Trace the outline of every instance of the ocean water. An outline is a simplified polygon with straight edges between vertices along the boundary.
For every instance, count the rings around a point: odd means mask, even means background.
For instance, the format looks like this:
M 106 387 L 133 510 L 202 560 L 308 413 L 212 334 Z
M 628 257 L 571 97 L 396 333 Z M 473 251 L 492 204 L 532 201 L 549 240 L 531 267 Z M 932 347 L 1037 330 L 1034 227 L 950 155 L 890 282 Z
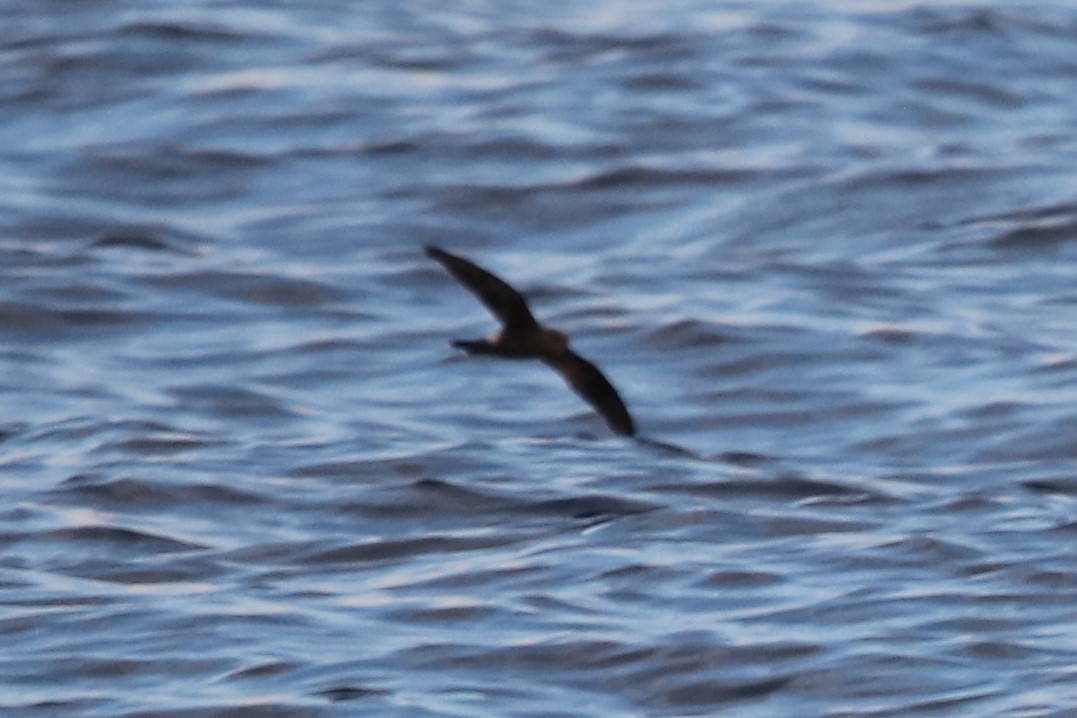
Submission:
M 0 711 L 5 716 L 280 717 L 1001 716 L 1077 716 L 1077 11 L 1070 2 L 524 2 L 270 3 L 236 0 L 0 1 Z M 421 248 L 434 243 L 484 265 L 523 289 L 539 319 L 564 330 L 619 388 L 640 427 L 639 439 L 619 438 L 544 365 L 461 356 L 448 342 L 491 333 L 495 320 Z

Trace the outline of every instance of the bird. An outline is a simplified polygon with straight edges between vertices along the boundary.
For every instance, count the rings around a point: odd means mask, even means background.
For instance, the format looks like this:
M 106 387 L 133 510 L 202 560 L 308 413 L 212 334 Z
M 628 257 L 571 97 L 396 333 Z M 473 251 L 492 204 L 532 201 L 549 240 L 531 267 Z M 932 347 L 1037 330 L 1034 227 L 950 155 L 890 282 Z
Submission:
M 636 432 L 634 421 L 620 396 L 606 377 L 595 365 L 572 351 L 568 338 L 563 332 L 540 324 L 533 316 L 524 297 L 505 281 L 468 260 L 428 244 L 424 249 L 426 255 L 438 261 L 458 281 L 476 296 L 501 323 L 501 331 L 486 339 L 472 340 L 453 340 L 452 345 L 471 354 L 490 355 L 513 359 L 539 359 L 555 370 L 579 396 L 594 407 L 616 435 L 632 437 Z

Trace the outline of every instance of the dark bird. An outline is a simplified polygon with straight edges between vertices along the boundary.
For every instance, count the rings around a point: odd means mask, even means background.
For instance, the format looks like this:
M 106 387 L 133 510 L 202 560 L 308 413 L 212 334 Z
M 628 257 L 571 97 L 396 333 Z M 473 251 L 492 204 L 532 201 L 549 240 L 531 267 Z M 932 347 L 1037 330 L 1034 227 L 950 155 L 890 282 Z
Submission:
M 426 246 L 425 253 L 438 261 L 488 308 L 502 324 L 502 330 L 488 339 L 452 341 L 453 345 L 473 354 L 485 354 L 517 359 L 537 358 L 542 360 L 560 374 L 574 391 L 597 409 L 614 432 L 628 437 L 635 434 L 634 423 L 625 405 L 614 388 L 597 367 L 571 350 L 566 335 L 559 331 L 539 324 L 532 315 L 524 298 L 506 282 L 469 261 L 432 246 Z

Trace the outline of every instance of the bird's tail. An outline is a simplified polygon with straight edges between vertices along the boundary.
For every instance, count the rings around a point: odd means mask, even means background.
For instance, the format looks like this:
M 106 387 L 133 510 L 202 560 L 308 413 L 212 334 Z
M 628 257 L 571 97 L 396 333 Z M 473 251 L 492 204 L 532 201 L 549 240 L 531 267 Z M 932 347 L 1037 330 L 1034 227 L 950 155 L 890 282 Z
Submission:
M 452 340 L 452 346 L 465 350 L 468 354 L 489 354 L 496 353 L 490 343 L 484 339 L 479 340 Z

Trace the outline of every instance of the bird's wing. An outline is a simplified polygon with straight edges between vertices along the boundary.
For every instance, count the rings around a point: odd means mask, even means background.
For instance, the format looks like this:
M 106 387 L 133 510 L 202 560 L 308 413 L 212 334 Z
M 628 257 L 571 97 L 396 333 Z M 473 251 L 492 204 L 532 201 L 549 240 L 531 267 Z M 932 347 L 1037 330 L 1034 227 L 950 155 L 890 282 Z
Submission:
M 607 379 L 595 365 L 571 351 L 567 350 L 545 360 L 562 376 L 575 392 L 596 408 L 615 433 L 626 436 L 633 436 L 635 432 L 634 422 L 621 398 Z
M 508 284 L 491 273 L 463 258 L 451 254 L 433 246 L 426 246 L 425 253 L 440 262 L 455 278 L 479 298 L 482 303 L 496 316 L 507 329 L 526 329 L 538 326 L 522 296 Z

